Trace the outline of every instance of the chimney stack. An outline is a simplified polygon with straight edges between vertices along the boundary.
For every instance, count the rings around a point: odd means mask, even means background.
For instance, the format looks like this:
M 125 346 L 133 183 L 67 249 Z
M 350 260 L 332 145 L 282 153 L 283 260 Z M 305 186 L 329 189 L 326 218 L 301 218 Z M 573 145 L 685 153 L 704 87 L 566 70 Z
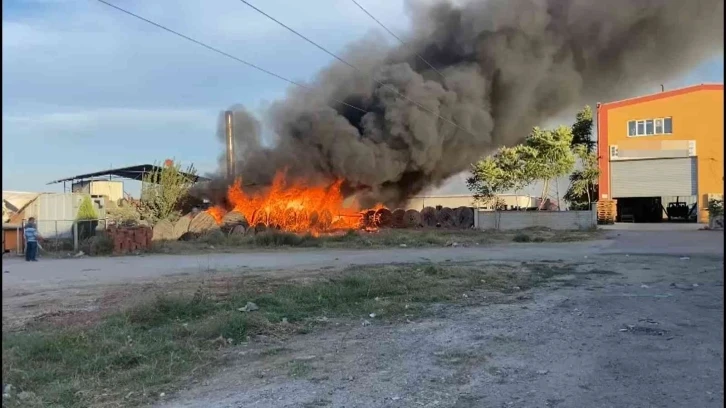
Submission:
M 225 114 L 226 127 L 227 157 L 227 175 L 229 179 L 233 179 L 235 176 L 235 157 L 234 153 L 233 130 L 233 111 L 226 111 Z

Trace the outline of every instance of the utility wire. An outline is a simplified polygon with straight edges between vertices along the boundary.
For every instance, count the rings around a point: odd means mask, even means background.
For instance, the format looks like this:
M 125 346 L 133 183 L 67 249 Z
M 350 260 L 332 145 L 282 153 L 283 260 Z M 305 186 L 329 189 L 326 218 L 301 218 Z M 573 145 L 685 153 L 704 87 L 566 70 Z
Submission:
M 241 59 L 226 52 L 209 45 L 173 30 L 155 22 L 108 2 L 104 0 L 97 0 L 97 1 L 114 9 L 143 21 L 156 27 L 196 44 L 209 50 L 231 59 L 257 70 L 277 78 L 291 84 L 310 91 L 314 91 L 314 89 L 308 86 L 284 77 L 254 64 Z M 364 113 L 369 113 L 364 109 L 359 107 L 334 98 L 329 99 L 333 101 L 349 107 Z
M 254 10 L 311 44 L 342 63 L 357 71 L 363 73 L 360 69 L 308 38 L 302 34 L 251 4 L 246 0 L 239 0 Z M 421 109 L 451 124 L 457 128 L 469 134 L 473 134 L 467 130 L 461 127 L 450 119 L 445 118 L 399 92 L 396 88 L 391 85 L 372 78 L 372 80 L 382 87 L 388 87 L 400 97 L 417 106 Z
M 388 28 L 380 21 L 363 7 L 359 2 L 355 0 L 350 0 L 359 8 L 379 25 L 392 36 L 398 40 L 402 44 L 409 47 L 411 46 L 407 43 L 392 31 Z M 427 65 L 435 72 L 443 78 L 445 76 L 430 63 L 419 54 L 417 52 L 416 56 Z

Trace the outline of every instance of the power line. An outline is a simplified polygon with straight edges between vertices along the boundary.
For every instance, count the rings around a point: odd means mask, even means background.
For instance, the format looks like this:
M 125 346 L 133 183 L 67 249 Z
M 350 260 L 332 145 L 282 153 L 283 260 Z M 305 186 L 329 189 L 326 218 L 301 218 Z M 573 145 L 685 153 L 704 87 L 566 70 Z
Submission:
M 246 0 L 239 0 L 254 10 L 306 41 L 334 58 L 342 63 L 355 70 L 362 73 L 360 69 L 308 38 L 302 34 L 251 4 Z M 453 125 L 457 128 L 465 132 L 474 135 L 470 132 L 449 119 L 445 118 L 399 92 L 396 88 L 391 85 L 372 78 L 372 80 L 382 87 L 387 87 L 394 91 L 397 95 L 419 107 L 421 109 Z
M 402 44 L 406 46 L 411 46 L 403 40 L 397 35 L 389 29 L 380 21 L 369 12 L 359 3 L 355 0 L 350 0 L 359 8 L 379 25 L 386 31 L 395 38 Z M 416 56 L 427 65 L 435 72 L 443 78 L 445 76 L 430 63 L 419 54 L 417 52 Z
M 254 64 L 241 59 L 233 55 L 173 30 L 155 22 L 108 2 L 104 0 L 97 0 L 97 1 L 114 9 L 143 21 L 156 27 L 196 44 L 209 50 L 231 59 L 291 84 L 313 92 L 315 90 L 308 86 L 284 77 Z M 333 101 L 365 113 L 369 113 L 364 109 L 334 98 L 329 99 Z

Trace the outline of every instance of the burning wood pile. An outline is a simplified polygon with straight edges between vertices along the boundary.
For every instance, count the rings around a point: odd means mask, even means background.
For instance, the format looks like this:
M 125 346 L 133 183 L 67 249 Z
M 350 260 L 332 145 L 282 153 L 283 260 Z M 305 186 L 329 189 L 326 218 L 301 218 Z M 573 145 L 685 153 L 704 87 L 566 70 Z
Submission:
M 392 211 L 381 204 L 366 210 L 361 208 L 352 200 L 345 200 L 341 192 L 342 181 L 337 181 L 327 186 L 311 186 L 301 182 L 287 183 L 284 173 L 278 173 L 271 186 L 263 191 L 251 193 L 243 191 L 241 179 L 227 189 L 227 206 L 218 205 L 197 213 L 190 213 L 175 223 L 165 220 L 157 223 L 154 229 L 154 240 L 184 240 L 217 230 L 230 234 L 253 234 L 270 229 L 317 235 L 352 229 L 374 231 L 383 228 L 411 228 L 430 227 L 453 228 L 472 228 L 474 223 L 474 212 L 472 208 L 462 207 L 455 209 L 426 207 L 422 211 L 398 209 Z

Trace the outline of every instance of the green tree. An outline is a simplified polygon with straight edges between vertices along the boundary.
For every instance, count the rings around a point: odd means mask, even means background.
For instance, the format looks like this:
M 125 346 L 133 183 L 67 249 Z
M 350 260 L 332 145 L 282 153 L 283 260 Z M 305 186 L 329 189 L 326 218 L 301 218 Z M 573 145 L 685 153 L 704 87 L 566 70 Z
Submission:
M 525 150 L 530 155 L 523 158 L 527 166 L 525 173 L 529 184 L 539 180 L 543 185 L 542 198 L 549 190 L 549 185 L 552 180 L 568 174 L 573 170 L 575 163 L 575 157 L 571 149 L 573 136 L 571 128 L 565 126 L 561 126 L 553 130 L 545 130 L 535 127 L 523 144 L 530 149 Z
M 570 177 L 570 185 L 564 197 L 565 201 L 569 202 L 572 209 L 586 210 L 591 208 L 592 201 L 597 196 L 597 181 L 599 174 L 598 158 L 596 153 L 588 152 L 586 146 L 582 145 L 578 145 L 573 148 L 573 152 L 579 161 L 581 168 L 573 171 Z
M 98 215 L 94 207 L 90 196 L 84 196 L 84 197 L 79 207 L 76 218 L 78 220 L 94 220 L 98 219 Z
M 481 202 L 491 202 L 497 195 L 507 191 L 518 190 L 537 181 L 542 181 L 544 185 L 544 192 L 548 189 L 549 181 L 569 173 L 574 166 L 575 158 L 570 148 L 572 133 L 570 129 L 564 126 L 553 130 L 545 130 L 535 127 L 522 145 L 501 148 L 493 155 L 478 162 L 472 166 L 472 175 L 467 181 L 468 188 L 474 193 L 475 199 Z
M 162 167 L 158 167 L 142 177 L 142 184 L 141 197 L 138 208 L 142 218 L 153 224 L 162 219 L 174 219 L 179 217 L 177 208 L 179 203 L 188 193 L 195 180 L 196 169 L 191 165 L 183 172 L 180 163 L 168 162 Z
M 570 176 L 570 184 L 564 198 L 570 205 L 571 209 L 590 209 L 593 201 L 598 195 L 598 187 L 597 182 L 599 175 L 598 157 L 595 151 L 596 142 L 592 140 L 592 130 L 593 126 L 592 111 L 589 106 L 585 106 L 582 110 L 577 113 L 575 122 L 572 126 L 573 139 L 572 140 L 572 149 L 579 162 L 580 168 L 572 172 Z
M 572 143 L 573 147 L 580 145 L 584 146 L 587 152 L 591 153 L 595 150 L 596 144 L 592 137 L 593 119 L 591 107 L 587 105 L 577 113 L 575 122 L 572 126 L 572 135 L 573 133 Z
M 83 241 L 95 235 L 96 229 L 98 225 L 98 215 L 94 207 L 90 196 L 84 196 L 78 209 L 76 217 L 76 223 L 79 240 Z

